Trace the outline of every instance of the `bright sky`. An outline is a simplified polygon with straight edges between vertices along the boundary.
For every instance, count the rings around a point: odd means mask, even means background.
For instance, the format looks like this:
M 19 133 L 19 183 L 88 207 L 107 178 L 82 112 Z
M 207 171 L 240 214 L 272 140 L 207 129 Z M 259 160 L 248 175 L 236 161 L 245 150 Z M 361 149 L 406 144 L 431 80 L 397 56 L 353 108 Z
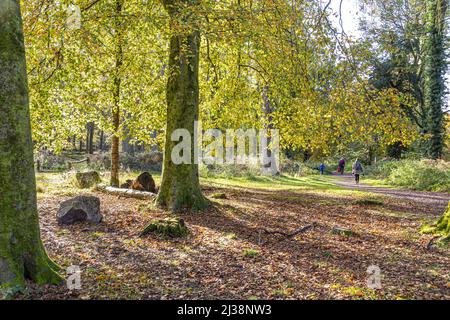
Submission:
M 360 8 L 357 0 L 343 0 L 341 14 L 342 12 L 342 23 L 344 30 L 347 34 L 357 38 L 360 34 L 358 30 L 358 19 L 361 14 Z M 330 10 L 338 14 L 338 15 L 334 22 L 335 22 L 336 26 L 339 26 L 339 9 L 341 0 L 331 0 Z M 450 93 L 447 96 L 447 105 L 444 110 L 450 111 Z M 450 83 L 450 67 L 447 73 L 447 89 L 449 89 Z M 328 1 L 326 0 L 322 0 L 325 6 Z
M 360 10 L 359 9 L 358 0 L 343 0 L 342 5 L 342 22 L 344 30 L 347 34 L 355 36 L 359 35 L 358 30 L 358 19 Z M 330 9 L 335 13 L 339 14 L 340 0 L 331 0 Z M 339 26 L 339 15 L 335 21 Z M 326 3 L 329 1 L 325 1 L 325 5 Z

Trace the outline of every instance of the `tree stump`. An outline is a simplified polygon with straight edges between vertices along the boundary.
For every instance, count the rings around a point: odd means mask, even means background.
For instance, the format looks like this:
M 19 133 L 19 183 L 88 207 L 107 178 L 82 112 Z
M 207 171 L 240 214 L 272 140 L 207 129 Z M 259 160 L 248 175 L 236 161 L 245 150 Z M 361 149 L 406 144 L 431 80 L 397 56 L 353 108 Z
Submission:
M 141 232 L 140 237 L 144 236 L 150 233 L 154 233 L 165 237 L 176 238 L 187 236 L 188 230 L 183 219 L 175 218 L 167 218 L 165 219 L 156 219 L 150 222 L 145 229 Z

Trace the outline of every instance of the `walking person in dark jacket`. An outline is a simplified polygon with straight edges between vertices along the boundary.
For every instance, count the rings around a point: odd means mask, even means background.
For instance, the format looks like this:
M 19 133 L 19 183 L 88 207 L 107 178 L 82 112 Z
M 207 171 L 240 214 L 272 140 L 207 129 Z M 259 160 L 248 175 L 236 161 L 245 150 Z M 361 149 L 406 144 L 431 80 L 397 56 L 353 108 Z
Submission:
M 363 174 L 364 174 L 364 169 L 361 163 L 358 159 L 356 159 L 352 166 L 352 174 L 354 175 L 356 184 L 359 184 L 360 179 L 360 175 Z
M 339 172 L 342 176 L 344 174 L 345 164 L 345 162 L 346 164 L 345 159 L 341 158 L 339 161 L 338 166 L 338 174 Z

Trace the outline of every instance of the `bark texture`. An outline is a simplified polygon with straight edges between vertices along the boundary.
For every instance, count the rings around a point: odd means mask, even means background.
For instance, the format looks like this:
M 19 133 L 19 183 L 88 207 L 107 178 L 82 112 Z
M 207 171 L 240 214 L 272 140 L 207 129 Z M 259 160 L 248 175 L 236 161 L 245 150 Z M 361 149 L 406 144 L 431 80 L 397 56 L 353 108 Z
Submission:
M 191 0 L 172 0 L 170 1 L 163 1 L 166 9 L 171 17 L 172 29 L 173 34 L 170 41 L 169 58 L 169 74 L 166 92 L 167 106 L 167 118 L 164 155 L 162 181 L 157 200 L 157 204 L 175 211 L 186 208 L 197 210 L 204 209 L 208 204 L 201 191 L 199 182 L 198 167 L 194 160 L 194 143 L 191 143 L 191 163 L 175 165 L 171 158 L 172 149 L 179 143 L 171 141 L 171 135 L 175 129 L 187 129 L 193 139 L 194 135 L 194 121 L 198 120 L 199 110 L 199 61 L 200 33 L 191 23 L 194 14 L 189 14 L 190 9 L 195 7 L 198 2 Z
M 0 5 L 0 289 L 19 289 L 24 286 L 25 278 L 41 284 L 48 283 L 58 283 L 62 280 L 55 271 L 58 267 L 49 259 L 41 242 L 37 209 L 30 122 L 28 88 L 22 25 L 19 0 L 1 0 Z

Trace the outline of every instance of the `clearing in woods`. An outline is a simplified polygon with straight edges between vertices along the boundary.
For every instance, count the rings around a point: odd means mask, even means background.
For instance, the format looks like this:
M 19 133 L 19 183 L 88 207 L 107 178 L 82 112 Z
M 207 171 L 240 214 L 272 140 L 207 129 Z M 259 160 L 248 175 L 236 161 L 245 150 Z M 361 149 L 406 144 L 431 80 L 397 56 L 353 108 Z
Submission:
M 439 218 L 450 195 L 400 190 L 362 185 L 355 187 L 349 177 L 312 177 L 296 178 L 284 176 L 273 178 L 210 178 L 202 180 L 204 192 L 214 204 L 205 212 L 179 214 L 186 222 L 191 234 L 185 239 L 165 239 L 157 236 L 139 237 L 140 230 L 153 218 L 167 217 L 167 212 L 155 208 L 149 201 L 117 197 L 94 191 L 86 191 L 101 198 L 104 221 L 98 225 L 77 224 L 70 226 L 58 226 L 55 216 L 59 203 L 78 192 L 59 174 L 38 174 L 38 201 L 43 241 L 51 256 L 63 266 L 63 270 L 72 265 L 78 265 L 81 269 L 82 289 L 69 291 L 65 286 L 40 288 L 30 284 L 31 289 L 19 298 L 64 299 L 196 299 L 377 299 L 450 299 L 450 259 L 448 247 L 426 248 L 432 236 L 419 234 L 420 225 Z M 381 270 L 381 290 L 372 290 L 367 287 L 367 268 L 376 264 Z M 336 234 L 331 231 L 336 227 L 351 230 L 353 235 Z M 312 227 L 292 237 L 284 235 L 311 225 Z M 215 193 L 225 193 L 225 199 L 213 199 Z

